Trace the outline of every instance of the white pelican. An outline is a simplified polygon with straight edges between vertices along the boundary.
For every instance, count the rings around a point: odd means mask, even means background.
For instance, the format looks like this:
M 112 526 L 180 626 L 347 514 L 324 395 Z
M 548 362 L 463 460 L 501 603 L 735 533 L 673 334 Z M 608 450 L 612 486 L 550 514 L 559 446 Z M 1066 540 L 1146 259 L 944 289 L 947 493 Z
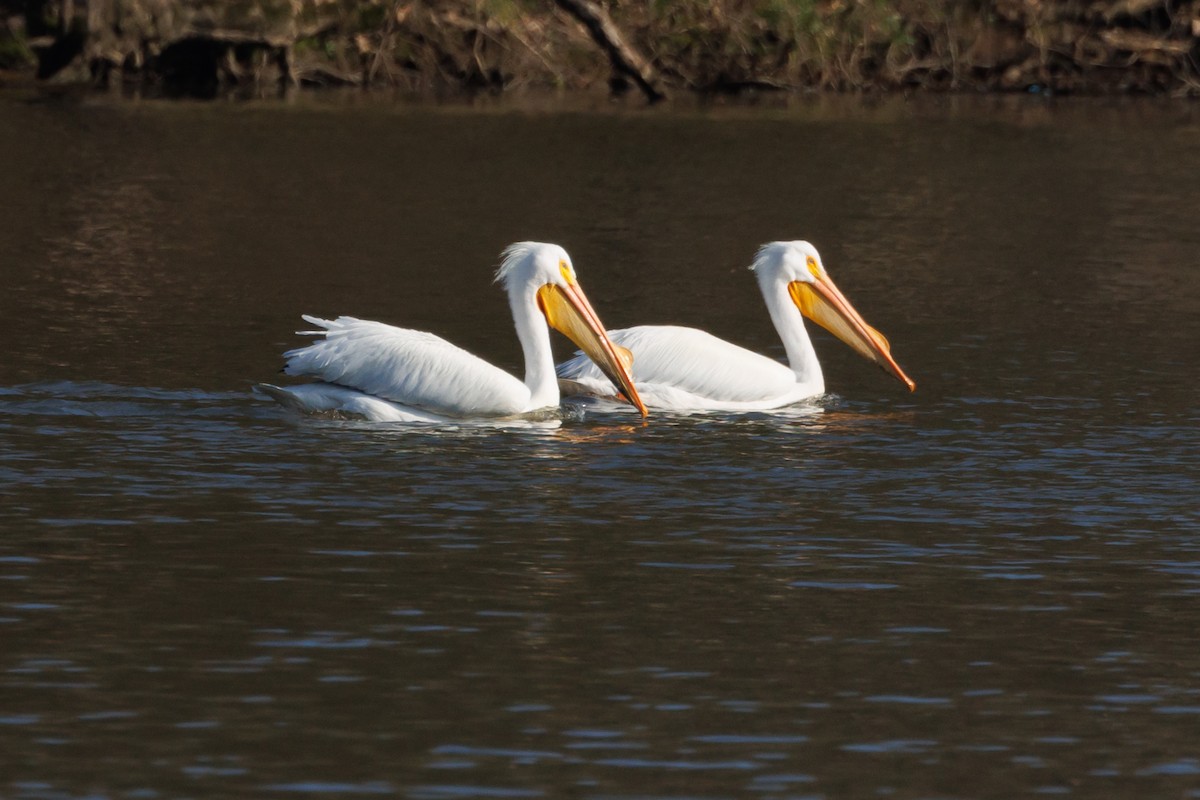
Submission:
M 671 410 L 710 410 L 745 411 L 774 409 L 817 396 L 826 391 L 822 371 L 801 315 L 819 323 L 860 354 L 881 366 L 914 391 L 915 385 L 892 358 L 886 338 L 864 321 L 827 275 L 817 249 L 806 241 L 774 242 L 760 247 L 751 266 L 786 352 L 788 366 L 693 328 L 649 325 L 609 331 L 610 339 L 633 354 L 632 372 L 636 387 L 649 407 Z M 613 396 L 613 385 L 581 354 L 557 366 L 561 386 L 566 394 Z
M 559 245 L 521 241 L 506 248 L 495 278 L 507 291 L 518 338 L 525 354 L 525 382 L 432 334 L 349 317 L 329 321 L 306 315 L 304 319 L 323 330 L 299 332 L 323 337 L 314 343 L 285 353 L 287 374 L 314 377 L 318 382 L 287 387 L 260 385 L 261 390 L 285 405 L 309 412 L 343 412 L 378 421 L 438 422 L 458 419 L 511 417 L 557 406 L 560 400 L 548 327 L 557 329 L 598 362 L 603 373 L 645 417 L 646 413 L 629 373 L 627 352 L 619 355 L 578 283 L 569 255 Z

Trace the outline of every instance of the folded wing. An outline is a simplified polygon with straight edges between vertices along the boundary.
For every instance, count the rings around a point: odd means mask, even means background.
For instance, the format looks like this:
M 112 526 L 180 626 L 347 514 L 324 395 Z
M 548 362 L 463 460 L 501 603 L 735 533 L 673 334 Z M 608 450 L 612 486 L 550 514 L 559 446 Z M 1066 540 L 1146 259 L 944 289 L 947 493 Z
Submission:
M 632 373 L 636 387 L 663 385 L 709 400 L 728 402 L 752 402 L 774 398 L 792 391 L 796 384 L 795 374 L 787 366 L 697 329 L 677 326 L 639 326 L 609 332 L 610 339 L 633 353 Z M 577 355 L 557 367 L 558 377 L 585 385 L 598 392 L 603 386 L 609 392 L 616 391 L 586 356 Z
M 329 383 L 349 387 L 393 402 L 455 416 L 501 416 L 520 413 L 528 404 L 531 395 L 524 383 L 500 369 L 433 334 L 344 316 L 331 321 L 305 315 L 304 320 L 322 329 L 299 333 L 324 337 L 311 344 L 285 353 L 287 374 L 313 377 Z

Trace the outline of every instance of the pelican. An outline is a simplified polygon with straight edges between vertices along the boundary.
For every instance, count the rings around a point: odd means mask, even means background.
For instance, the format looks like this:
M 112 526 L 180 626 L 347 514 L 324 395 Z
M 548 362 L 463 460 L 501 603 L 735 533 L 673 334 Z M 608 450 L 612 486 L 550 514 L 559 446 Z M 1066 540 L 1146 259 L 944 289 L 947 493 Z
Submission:
M 644 416 L 648 413 L 635 388 L 627 363 L 629 356 L 615 348 L 579 285 L 569 255 L 559 245 L 521 241 L 506 248 L 494 279 L 506 289 L 516 329 L 525 357 L 525 382 L 435 335 L 345 316 L 330 321 L 306 315 L 302 318 L 321 329 L 299 333 L 323 337 L 311 344 L 286 352 L 285 374 L 317 378 L 314 383 L 283 387 L 260 384 L 259 389 L 285 405 L 307 412 L 341 412 L 377 421 L 432 422 L 478 418 L 509 418 L 557 406 L 560 400 L 548 327 L 557 329 L 598 362 L 601 371 Z
M 753 411 L 780 408 L 825 393 L 823 374 L 802 316 L 823 326 L 864 357 L 882 367 L 913 391 L 916 385 L 892 358 L 887 338 L 866 323 L 828 276 L 816 248 L 804 240 L 763 244 L 751 265 L 786 353 L 788 366 L 699 330 L 689 327 L 648 325 L 609 331 L 610 340 L 632 352 L 634 383 L 648 406 L 669 410 Z M 613 396 L 614 388 L 582 354 L 557 366 L 561 386 L 567 394 Z

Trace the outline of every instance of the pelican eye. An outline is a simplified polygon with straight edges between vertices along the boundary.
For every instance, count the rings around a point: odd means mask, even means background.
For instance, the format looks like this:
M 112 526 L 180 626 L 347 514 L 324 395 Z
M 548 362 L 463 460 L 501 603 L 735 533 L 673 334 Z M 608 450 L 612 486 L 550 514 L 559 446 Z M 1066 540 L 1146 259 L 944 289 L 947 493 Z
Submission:
M 563 277 L 569 285 L 574 285 L 575 281 L 575 277 L 571 267 L 566 260 L 561 260 L 560 258 L 559 267 L 560 271 Z
M 816 260 L 813 256 L 808 256 L 806 262 L 807 267 L 810 273 L 816 278 L 820 278 L 820 268 Z

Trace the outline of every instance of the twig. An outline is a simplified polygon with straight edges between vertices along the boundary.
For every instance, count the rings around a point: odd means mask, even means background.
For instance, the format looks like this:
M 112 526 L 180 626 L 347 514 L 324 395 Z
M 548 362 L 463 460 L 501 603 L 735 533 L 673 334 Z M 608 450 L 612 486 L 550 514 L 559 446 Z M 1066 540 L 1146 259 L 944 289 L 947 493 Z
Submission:
M 625 42 L 619 31 L 605 10 L 592 0 L 556 0 L 557 4 L 583 24 L 593 39 L 607 54 L 615 71 L 628 76 L 634 81 L 652 103 L 665 99 L 667 95 L 660 85 L 649 62 Z

